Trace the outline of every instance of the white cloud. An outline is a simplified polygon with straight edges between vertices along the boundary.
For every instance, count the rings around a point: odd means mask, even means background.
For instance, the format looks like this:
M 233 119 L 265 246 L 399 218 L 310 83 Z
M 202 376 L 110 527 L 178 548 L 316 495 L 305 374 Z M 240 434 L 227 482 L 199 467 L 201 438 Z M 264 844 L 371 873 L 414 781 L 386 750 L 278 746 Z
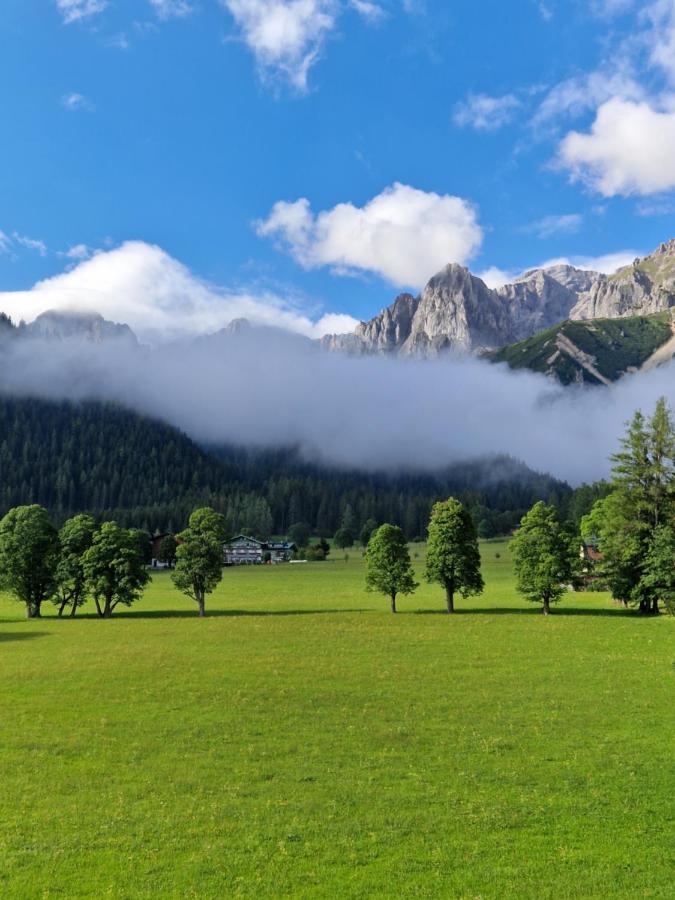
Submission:
M 479 273 L 477 277 L 483 280 L 488 287 L 494 289 L 501 287 L 514 281 L 520 273 L 501 269 L 495 266 L 492 266 L 487 269 Z
M 521 104 L 517 97 L 513 94 L 495 97 L 484 94 L 470 94 L 467 98 L 456 106 L 453 121 L 460 127 L 468 127 L 484 131 L 494 131 L 509 123 Z
M 610 18 L 625 13 L 634 6 L 634 0 L 593 0 L 591 7 L 593 13 L 602 18 Z
M 74 92 L 62 96 L 61 101 L 61 105 L 68 111 L 74 112 L 77 111 L 93 111 L 93 106 L 87 97 L 80 93 Z
M 37 251 L 42 257 L 46 256 L 48 252 L 48 248 L 44 241 L 38 239 L 34 239 L 24 235 L 20 235 L 15 231 L 12 236 L 15 242 L 26 249 Z
M 385 10 L 380 6 L 370 0 L 349 0 L 349 5 L 368 21 L 375 22 L 383 19 L 386 15 Z
M 108 6 L 108 0 L 56 0 L 56 6 L 62 17 L 65 24 L 70 24 L 87 18 L 103 11 Z
M 11 252 L 12 242 L 11 238 L 7 234 L 0 230 L 0 254 L 7 254 Z
M 336 0 L 220 0 L 224 7 L 228 9 L 241 31 L 243 39 L 253 53 L 262 73 L 282 75 L 298 90 L 306 90 L 308 72 L 318 57 L 327 36 L 334 28 L 339 10 Z
M 172 18 L 183 18 L 191 14 L 194 10 L 191 0 L 149 0 L 149 2 L 160 19 L 164 20 Z
M 547 260 L 535 268 L 547 268 L 558 265 L 569 265 L 579 269 L 607 274 L 612 274 L 618 270 L 632 263 L 638 257 L 645 254 L 629 249 L 598 256 L 582 256 L 560 257 Z
M 570 132 L 560 144 L 558 159 L 560 166 L 568 170 L 573 180 L 581 181 L 605 197 L 655 194 L 675 188 L 675 111 L 660 111 L 645 102 L 634 102 L 615 98 L 604 103 L 598 110 L 589 133 Z
M 141 242 L 128 242 L 113 250 L 97 253 L 71 270 L 38 283 L 29 291 L 0 293 L 0 309 L 17 321 L 23 319 L 29 321 L 48 309 L 80 309 L 97 311 L 106 318 L 127 323 L 143 338 L 148 339 L 206 333 L 217 330 L 237 318 L 246 318 L 253 322 L 282 328 L 312 337 L 318 337 L 325 333 L 353 330 L 358 321 L 346 315 L 326 315 L 316 321 L 300 306 L 271 292 L 234 291 L 222 289 L 196 277 L 183 265 L 158 247 Z
M 583 216 L 580 214 L 565 214 L 563 215 L 552 215 L 546 216 L 522 229 L 525 233 L 532 233 L 543 239 L 560 234 L 569 234 L 577 232 L 583 223 Z
M 82 260 L 86 259 L 92 255 L 94 251 L 85 244 L 81 243 L 68 248 L 70 249 L 60 255 L 72 260 Z
M 555 85 L 548 91 L 533 118 L 532 123 L 535 127 L 547 126 L 556 119 L 564 117 L 576 117 L 596 108 L 601 104 L 616 97 L 640 101 L 644 96 L 644 91 L 627 68 L 611 71 L 601 69 L 573 78 L 567 79 Z
M 464 263 L 480 248 L 483 235 L 474 207 L 462 198 L 425 192 L 396 182 L 362 207 L 344 203 L 314 215 L 306 198 L 291 202 L 276 202 L 267 220 L 257 223 L 257 234 L 281 238 L 297 261 L 307 269 L 330 266 L 340 270 L 357 270 L 376 273 L 396 286 L 420 287 L 443 266 L 451 262 Z
M 649 61 L 652 66 L 661 69 L 671 83 L 675 83 L 675 0 L 658 0 L 646 8 L 643 15 L 650 23 L 651 31 L 648 37 L 648 44 L 650 48 Z
M 636 212 L 640 217 L 656 217 L 675 214 L 675 203 L 671 201 L 656 201 L 658 202 L 637 203 Z

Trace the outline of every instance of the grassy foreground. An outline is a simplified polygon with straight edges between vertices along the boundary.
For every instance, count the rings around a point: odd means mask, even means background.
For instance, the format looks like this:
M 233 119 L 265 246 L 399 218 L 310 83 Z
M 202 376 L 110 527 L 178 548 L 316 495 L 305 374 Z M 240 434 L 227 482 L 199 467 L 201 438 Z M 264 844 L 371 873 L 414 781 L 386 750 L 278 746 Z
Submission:
M 20 605 L 0 597 L 0 895 L 4 897 L 460 897 L 465 898 L 672 897 L 675 833 L 675 620 L 636 618 L 613 606 L 604 595 L 570 595 L 548 620 L 516 597 L 507 545 L 483 544 L 486 594 L 464 603 L 455 618 L 444 615 L 442 590 L 425 585 L 392 616 L 383 597 L 365 593 L 360 553 L 321 564 L 228 570 L 205 621 L 195 618 L 196 606 L 176 593 L 165 575 L 156 576 L 141 604 L 105 623 L 94 619 L 22 621 Z

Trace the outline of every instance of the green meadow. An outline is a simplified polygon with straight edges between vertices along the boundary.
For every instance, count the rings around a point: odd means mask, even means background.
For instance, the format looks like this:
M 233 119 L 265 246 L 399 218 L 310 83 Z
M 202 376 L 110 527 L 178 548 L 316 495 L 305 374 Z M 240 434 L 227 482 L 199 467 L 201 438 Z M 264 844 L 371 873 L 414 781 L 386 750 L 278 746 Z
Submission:
M 196 606 L 175 591 L 167 574 L 157 573 L 142 602 L 105 622 L 86 614 L 74 619 L 24 621 L 20 604 L 0 598 L 0 897 L 244 897 L 673 898 L 675 887 L 675 619 L 640 619 L 616 607 L 604 594 L 569 594 L 548 620 L 517 596 L 506 543 L 482 544 L 486 592 L 448 617 L 440 588 L 423 584 L 414 596 L 400 599 L 400 614 L 392 616 L 385 598 L 365 592 L 360 551 L 335 552 L 327 563 L 227 570 L 204 621 L 196 618 Z M 416 568 L 422 568 L 423 547 L 413 546 Z

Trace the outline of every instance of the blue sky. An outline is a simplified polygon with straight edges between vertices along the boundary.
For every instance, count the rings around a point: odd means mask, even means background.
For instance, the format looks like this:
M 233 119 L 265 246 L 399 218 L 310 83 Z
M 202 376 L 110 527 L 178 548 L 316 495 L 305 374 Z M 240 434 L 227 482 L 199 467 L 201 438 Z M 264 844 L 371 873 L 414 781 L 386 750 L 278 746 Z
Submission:
M 29 318 L 45 306 L 89 292 L 88 303 L 143 330 L 161 330 L 169 319 L 207 329 L 240 312 L 311 333 L 324 312 L 369 318 L 403 289 L 417 290 L 444 262 L 462 262 L 494 283 L 531 266 L 562 257 L 607 269 L 672 237 L 675 208 L 675 0 L 636 3 L 629 0 L 513 0 L 509 3 L 419 0 L 4 0 L 0 14 L 0 94 L 3 122 L 0 156 L 0 301 L 15 316 Z

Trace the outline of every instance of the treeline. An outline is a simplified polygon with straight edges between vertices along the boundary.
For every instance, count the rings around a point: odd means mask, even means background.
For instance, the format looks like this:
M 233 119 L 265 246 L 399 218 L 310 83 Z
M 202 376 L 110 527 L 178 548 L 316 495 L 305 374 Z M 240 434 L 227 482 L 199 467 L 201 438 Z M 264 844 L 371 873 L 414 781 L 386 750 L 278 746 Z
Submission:
M 651 418 L 637 411 L 621 444 L 621 450 L 612 457 L 612 479 L 608 484 L 584 490 L 579 509 L 600 494 L 576 528 L 570 518 L 564 523 L 555 508 L 539 500 L 523 518 L 511 543 L 518 591 L 529 601 L 540 604 L 545 615 L 569 590 L 593 583 L 627 606 L 637 607 L 642 615 L 657 615 L 661 605 L 675 615 L 675 427 L 665 399 L 661 397 Z M 426 580 L 440 583 L 446 592 L 448 613 L 453 612 L 455 593 L 467 597 L 483 593 L 478 540 L 471 514 L 458 500 L 453 498 L 434 505 L 428 529 Z M 412 594 L 417 587 L 405 537 L 401 529 L 386 523 L 373 532 L 365 552 L 367 588 L 388 595 L 395 614 L 397 594 Z M 596 551 L 592 558 L 579 553 L 580 538 Z
M 202 449 L 177 429 L 110 404 L 54 402 L 31 398 L 0 397 L 0 516 L 15 506 L 34 503 L 44 506 L 57 525 L 83 510 L 99 521 L 110 520 L 151 533 L 182 530 L 195 507 L 208 506 L 224 516 L 229 533 L 248 531 L 264 539 L 273 534 L 285 534 L 294 523 L 305 523 L 313 533 L 331 537 L 340 527 L 348 510 L 356 536 L 368 521 L 389 522 L 401 528 L 409 540 L 424 538 L 433 502 L 453 494 L 471 511 L 481 538 L 507 534 L 536 500 L 544 499 L 563 514 L 578 519 L 590 509 L 593 498 L 581 498 L 575 509 L 575 494 L 567 485 L 504 456 L 460 464 L 434 475 L 370 473 L 329 468 L 307 463 L 295 450 L 261 451 L 227 448 Z

